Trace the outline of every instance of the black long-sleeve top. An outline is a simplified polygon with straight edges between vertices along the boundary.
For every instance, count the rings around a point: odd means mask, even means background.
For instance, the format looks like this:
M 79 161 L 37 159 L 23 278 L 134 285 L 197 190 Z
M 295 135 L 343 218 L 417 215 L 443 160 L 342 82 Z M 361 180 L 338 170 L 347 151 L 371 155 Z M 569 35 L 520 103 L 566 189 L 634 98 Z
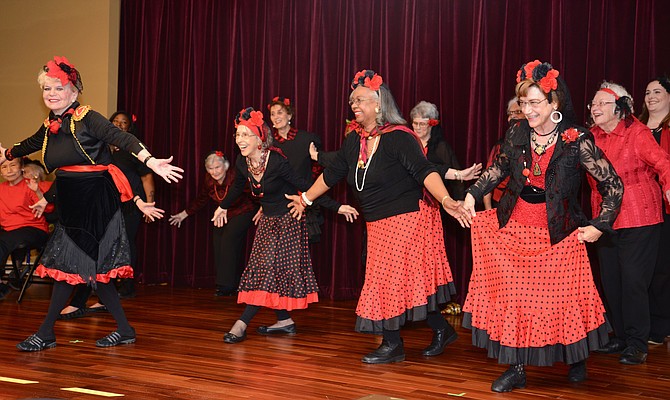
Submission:
M 136 154 L 146 147 L 133 135 L 121 130 L 100 114 L 94 111 L 88 106 L 80 106 L 77 101 L 69 107 L 75 110 L 74 114 L 64 114 L 62 124 L 57 134 L 50 134 L 47 121 L 40 126 L 34 135 L 20 142 L 10 150 L 13 157 L 25 156 L 42 149 L 42 161 L 49 172 L 63 166 L 78 165 L 89 165 L 96 164 L 107 165 L 112 163 L 112 157 L 111 152 L 107 144 L 112 144 L 126 151 Z M 51 111 L 50 118 L 55 117 Z
M 263 208 L 263 213 L 268 216 L 281 216 L 289 211 L 288 205 L 290 201 L 285 198 L 285 194 L 297 194 L 297 191 L 307 191 L 310 186 L 309 182 L 296 174 L 286 158 L 274 151 L 269 151 L 266 169 L 260 181 L 256 181 L 248 170 L 245 157 L 238 157 L 235 164 L 237 172 L 234 182 L 227 194 L 220 204 L 221 208 L 228 209 L 244 190 L 245 185 L 249 185 L 253 196 L 259 196 L 262 192 L 262 197 L 258 197 Z M 319 204 L 317 199 L 314 204 Z M 258 188 L 254 187 L 260 184 Z
M 360 148 L 359 136 L 354 133 L 348 135 L 334 158 L 330 160 L 323 174 L 326 185 L 331 187 L 345 177 L 357 198 L 366 221 L 372 221 L 419 210 L 419 201 L 423 196 L 423 182 L 430 173 L 437 172 L 436 168 L 425 156 L 418 141 L 409 133 L 399 130 L 395 130 L 379 136 L 379 143 L 367 170 L 357 167 Z M 375 139 L 369 141 L 369 146 L 373 146 Z
M 563 133 L 570 128 L 575 128 L 579 133 L 579 137 L 569 143 L 559 134 L 551 160 L 545 174 L 545 192 L 549 234 L 552 245 L 560 242 L 578 227 L 590 224 L 602 231 L 613 232 L 612 226 L 618 214 L 622 201 L 624 188 L 621 180 L 604 154 L 596 145 L 592 133 L 581 127 L 571 126 L 564 121 L 557 129 Z M 523 120 L 510 127 L 501 146 L 500 151 L 493 163 L 467 191 L 478 201 L 506 177 L 510 175 L 510 180 L 496 210 L 500 228 L 507 224 L 526 181 L 523 172 L 524 168 L 532 168 L 532 158 L 530 144 L 530 128 L 527 121 Z M 597 181 L 597 188 L 603 199 L 601 212 L 596 218 L 588 220 L 581 209 L 578 194 L 581 184 L 581 170 L 588 172 Z
M 431 136 L 427 144 L 427 152 L 426 156 L 430 162 L 435 164 L 443 181 L 448 188 L 452 198 L 460 200 L 464 198 L 464 186 L 463 182 L 455 180 L 446 180 L 445 175 L 450 168 L 460 170 L 460 165 L 452 148 L 444 139 L 442 132 L 438 125 L 431 129 Z

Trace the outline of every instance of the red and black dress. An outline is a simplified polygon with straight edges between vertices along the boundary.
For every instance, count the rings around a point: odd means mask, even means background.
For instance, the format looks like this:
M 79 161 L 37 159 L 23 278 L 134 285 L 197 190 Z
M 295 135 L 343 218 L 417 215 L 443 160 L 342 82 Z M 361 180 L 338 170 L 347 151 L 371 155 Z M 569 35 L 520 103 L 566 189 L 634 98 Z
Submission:
M 286 158 L 274 151 L 269 151 L 266 169 L 260 181 L 256 181 L 249 171 L 244 157 L 238 157 L 236 161 L 237 174 L 234 182 L 225 198 L 220 203 L 220 208 L 227 209 L 240 196 L 246 184 L 250 188 L 252 195 L 258 198 L 263 208 L 263 213 L 255 234 L 249 261 L 241 277 L 239 287 L 238 302 L 280 310 L 304 309 L 311 303 L 318 301 L 318 287 L 314 274 L 309 250 L 307 230 L 304 219 L 297 220 L 288 213 L 288 202 L 284 194 L 296 194 L 298 190 L 306 191 L 310 184 L 296 175 Z
M 604 316 L 605 310 L 594 283 L 585 245 L 577 240 L 578 226 L 593 225 L 601 230 L 610 230 L 620 204 L 623 190 L 620 180 L 599 149 L 594 144 L 592 134 L 572 128 L 570 136 L 558 135 L 557 143 L 540 156 L 531 153 L 528 125 L 525 121 L 511 128 L 494 163 L 468 191 L 478 200 L 509 174 L 510 180 L 499 208 L 478 213 L 472 225 L 473 271 L 465 304 L 463 326 L 472 329 L 472 339 L 475 346 L 487 349 L 489 357 L 497 358 L 500 363 L 548 366 L 556 362 L 575 363 L 586 359 L 590 350 L 601 348 L 608 340 L 609 327 Z M 585 170 L 594 176 L 606 198 L 603 212 L 595 219 L 587 221 L 579 207 L 577 195 L 581 182 L 580 169 Z
M 357 316 L 356 331 L 380 333 L 384 330 L 397 330 L 407 322 L 425 320 L 429 312 L 439 311 L 439 304 L 447 303 L 456 292 L 445 250 L 441 219 L 438 208 L 424 200 L 423 182 L 429 174 L 437 171 L 433 164 L 428 161 L 412 132 L 403 127 L 387 126 L 380 128 L 381 134 L 369 140 L 367 145 L 376 148 L 371 157 L 363 167 L 359 162 L 361 139 L 357 133 L 349 133 L 342 146 L 324 172 L 325 184 L 331 187 L 345 177 L 360 205 L 367 227 L 367 255 L 365 280 L 356 311 Z
M 83 283 L 108 282 L 113 278 L 133 277 L 130 250 L 120 205 L 122 200 L 129 201 L 132 197 L 129 183 L 121 171 L 112 164 L 112 156 L 107 143 L 137 154 L 145 147 L 135 136 L 121 131 L 100 114 L 76 102 L 62 115 L 62 124 L 55 134 L 49 131 L 50 122 L 48 118 L 34 135 L 13 147 L 9 152 L 12 157 L 20 157 L 42 149 L 42 161 L 49 172 L 57 168 L 56 179 L 52 189 L 44 195 L 50 202 L 54 202 L 58 211 L 59 219 L 40 259 L 41 263 L 37 269 L 38 274 L 73 284 Z

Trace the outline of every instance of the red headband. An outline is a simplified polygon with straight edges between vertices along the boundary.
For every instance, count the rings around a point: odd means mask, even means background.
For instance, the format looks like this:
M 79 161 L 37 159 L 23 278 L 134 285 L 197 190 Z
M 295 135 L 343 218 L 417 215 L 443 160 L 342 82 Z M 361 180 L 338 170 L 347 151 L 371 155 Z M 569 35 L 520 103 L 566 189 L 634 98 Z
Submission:
M 354 89 L 360 85 L 361 85 L 377 92 L 383 83 L 382 77 L 371 70 L 367 69 L 357 72 L 352 81 L 351 85 L 351 89 Z
M 267 107 L 269 111 L 273 105 L 278 104 L 283 104 L 287 107 L 291 106 L 291 102 L 289 98 L 286 98 L 277 96 L 272 99 L 271 103 L 269 103 Z
M 612 89 L 608 88 L 601 88 L 598 90 L 612 95 L 616 98 L 614 99 L 617 100 L 621 97 L 615 93 Z

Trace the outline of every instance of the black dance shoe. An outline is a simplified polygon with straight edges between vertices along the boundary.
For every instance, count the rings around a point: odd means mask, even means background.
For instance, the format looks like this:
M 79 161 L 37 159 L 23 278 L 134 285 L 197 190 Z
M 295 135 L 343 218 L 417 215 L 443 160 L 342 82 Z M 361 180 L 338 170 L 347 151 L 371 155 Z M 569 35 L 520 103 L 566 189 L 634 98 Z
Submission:
M 582 361 L 577 363 L 571 364 L 568 373 L 568 380 L 571 382 L 576 383 L 584 381 L 587 379 L 587 375 L 586 362 Z
M 68 313 L 60 314 L 57 318 L 57 319 L 62 320 L 67 320 L 81 318 L 87 316 L 87 310 L 84 308 L 79 308 L 76 310 Z
M 281 327 L 277 327 L 259 326 L 257 329 L 257 333 L 264 335 L 273 335 L 280 334 L 293 335 L 297 333 L 296 325 L 295 323 Z
M 17 349 L 27 352 L 35 352 L 56 347 L 56 340 L 54 339 L 45 340 L 41 338 L 36 334 L 32 334 L 26 339 L 22 342 L 16 345 Z
M 637 365 L 641 364 L 645 362 L 647 358 L 647 353 L 640 350 L 633 346 L 628 346 L 622 353 L 619 360 L 620 363 L 628 365 Z
M 391 345 L 387 340 L 383 340 L 380 346 L 375 351 L 365 355 L 362 359 L 362 363 L 373 364 L 382 364 L 400 362 L 405 360 L 405 356 L 402 338 L 400 344 Z
M 626 344 L 624 341 L 617 338 L 612 338 L 605 346 L 599 349 L 595 350 L 595 352 L 603 354 L 609 354 L 620 353 L 626 348 Z
M 96 341 L 96 347 L 112 347 L 123 344 L 131 344 L 136 342 L 136 337 L 133 330 L 133 335 L 121 335 L 118 331 L 114 331 L 108 335 Z
M 239 343 L 247 339 L 246 331 L 241 335 L 243 336 L 238 336 L 230 332 L 226 333 L 223 338 L 224 343 L 233 344 Z
M 526 374 L 523 370 L 520 372 L 516 370 L 514 366 L 512 366 L 492 383 L 491 390 L 500 393 L 505 392 L 509 392 L 516 388 L 520 389 L 525 388 L 526 384 Z
M 443 329 L 434 331 L 434 332 L 431 344 L 423 350 L 422 354 L 425 356 L 435 356 L 439 355 L 443 353 L 446 346 L 447 345 L 455 341 L 458 337 L 458 335 L 452 326 L 448 324 L 448 328 Z

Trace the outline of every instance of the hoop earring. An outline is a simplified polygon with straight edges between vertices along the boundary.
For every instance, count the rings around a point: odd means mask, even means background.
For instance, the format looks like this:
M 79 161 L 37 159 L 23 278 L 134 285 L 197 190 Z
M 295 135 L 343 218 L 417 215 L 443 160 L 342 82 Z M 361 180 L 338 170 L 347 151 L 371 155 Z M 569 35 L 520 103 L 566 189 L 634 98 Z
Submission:
M 553 123 L 557 124 L 561 122 L 563 118 L 563 116 L 561 112 L 557 110 L 554 110 L 550 115 L 550 119 Z M 558 114 L 558 118 L 557 116 L 555 120 L 554 118 L 554 115 L 557 114 Z

